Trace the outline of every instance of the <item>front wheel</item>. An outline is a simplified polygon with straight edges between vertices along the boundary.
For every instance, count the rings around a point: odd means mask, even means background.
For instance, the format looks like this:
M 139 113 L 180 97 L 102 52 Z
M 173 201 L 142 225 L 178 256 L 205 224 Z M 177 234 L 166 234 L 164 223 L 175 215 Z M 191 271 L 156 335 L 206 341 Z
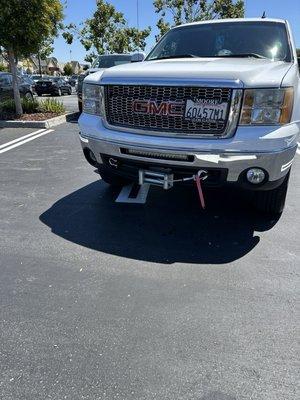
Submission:
M 29 101 L 33 101 L 33 96 L 31 92 L 27 92 L 25 95 L 25 99 Z
M 129 181 L 126 179 L 122 177 L 112 173 L 106 170 L 101 169 L 103 168 L 98 168 L 98 171 L 103 181 L 108 184 L 112 186 L 124 186 L 129 184 Z
M 254 196 L 253 201 L 256 209 L 263 212 L 267 214 L 271 214 L 275 215 L 281 214 L 284 208 L 287 192 L 289 180 L 290 172 L 289 172 L 280 186 L 272 190 L 266 191 L 260 191 L 254 192 Z

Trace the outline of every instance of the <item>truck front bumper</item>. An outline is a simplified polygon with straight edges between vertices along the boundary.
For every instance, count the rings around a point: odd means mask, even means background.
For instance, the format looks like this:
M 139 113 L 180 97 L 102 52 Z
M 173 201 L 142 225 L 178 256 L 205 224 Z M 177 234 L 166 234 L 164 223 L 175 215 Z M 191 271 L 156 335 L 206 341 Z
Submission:
M 79 119 L 81 144 L 86 157 L 90 163 L 95 164 L 93 160 L 89 160 L 89 150 L 95 155 L 97 165 L 104 168 L 111 168 L 113 172 L 122 174 L 115 165 L 113 167 L 109 162 L 110 158 L 120 160 L 124 163 L 138 166 L 141 162 L 145 167 L 178 168 L 194 171 L 201 169 L 207 169 L 225 171 L 222 175 L 224 183 L 237 183 L 247 187 L 244 177 L 248 169 L 256 167 L 263 169 L 266 173 L 267 178 L 261 188 L 271 188 L 280 184 L 291 167 L 296 151 L 300 127 L 298 122 L 281 127 L 277 126 L 249 127 L 239 127 L 233 137 L 224 139 L 220 138 L 197 138 L 193 137 L 181 138 L 166 136 L 162 133 L 155 135 L 140 134 L 122 131 L 108 128 L 102 118 L 83 113 Z M 249 188 L 255 188 L 251 184 Z

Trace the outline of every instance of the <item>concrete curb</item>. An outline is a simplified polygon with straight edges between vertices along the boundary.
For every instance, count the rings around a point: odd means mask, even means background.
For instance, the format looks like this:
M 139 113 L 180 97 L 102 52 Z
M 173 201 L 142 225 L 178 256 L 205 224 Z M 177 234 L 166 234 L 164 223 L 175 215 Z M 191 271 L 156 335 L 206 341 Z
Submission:
M 16 128 L 22 127 L 23 128 L 50 128 L 64 123 L 72 120 L 79 116 L 79 112 L 73 112 L 71 113 L 65 114 L 42 121 L 0 121 L 0 127 L 3 128 L 7 127 Z

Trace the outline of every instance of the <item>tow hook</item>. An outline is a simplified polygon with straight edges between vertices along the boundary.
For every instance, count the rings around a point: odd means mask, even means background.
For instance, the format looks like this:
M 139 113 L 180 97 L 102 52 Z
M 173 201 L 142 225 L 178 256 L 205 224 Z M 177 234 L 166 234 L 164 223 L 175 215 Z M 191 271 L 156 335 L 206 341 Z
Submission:
M 118 160 L 113 158 L 109 158 L 109 159 L 108 161 L 110 166 L 114 168 L 118 168 L 118 164 L 119 164 Z

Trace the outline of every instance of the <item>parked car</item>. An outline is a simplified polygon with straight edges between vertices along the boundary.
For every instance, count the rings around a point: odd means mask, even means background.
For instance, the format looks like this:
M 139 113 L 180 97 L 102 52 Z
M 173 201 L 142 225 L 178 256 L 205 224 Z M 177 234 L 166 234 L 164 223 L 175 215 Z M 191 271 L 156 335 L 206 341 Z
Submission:
M 36 82 L 36 93 L 40 96 L 44 94 L 49 94 L 55 96 L 60 96 L 64 94 L 68 94 L 71 95 L 72 93 L 72 88 L 70 84 L 60 77 L 46 77 L 48 78 L 43 78 L 43 79 Z
M 4 101 L 6 100 L 13 99 L 14 97 L 13 93 L 12 78 L 12 74 L 10 73 L 4 72 L 0 72 L 0 101 Z M 18 76 L 18 85 L 20 94 L 22 98 L 25 98 L 29 100 L 33 100 L 33 92 L 32 85 L 28 83 L 20 76 Z
M 45 78 L 46 77 L 48 76 L 46 75 L 31 75 L 31 79 L 32 79 L 36 82 L 40 80 Z
M 96 72 L 105 70 L 105 69 L 120 65 L 144 60 L 145 56 L 144 52 L 138 52 L 133 54 L 116 54 L 104 55 L 98 56 L 92 65 L 90 69 L 89 69 L 84 73 L 78 76 L 78 81 L 76 90 L 78 98 L 78 107 L 80 112 L 82 112 L 82 87 L 84 78 L 88 75 Z
M 77 93 L 78 103 L 78 107 L 80 114 L 82 111 L 82 92 L 83 82 L 85 78 L 85 77 L 89 75 L 89 71 L 86 71 L 86 72 L 80 75 L 79 74 L 77 85 Z
M 142 63 L 123 65 L 91 74 L 85 78 L 83 86 L 83 112 L 79 120 L 81 142 L 86 159 L 98 170 L 103 180 L 108 183 L 122 185 L 131 181 L 153 184 L 168 190 L 179 182 L 189 182 L 197 186 L 200 201 L 203 205 L 203 189 L 212 186 L 216 188 L 226 185 L 244 190 L 253 207 L 267 214 L 280 214 L 283 210 L 288 187 L 290 172 L 296 152 L 300 129 L 300 82 L 295 44 L 288 21 L 278 19 L 246 19 L 239 19 L 204 21 L 173 28 L 161 39 Z
M 78 79 L 78 75 L 72 75 L 69 80 L 69 84 L 74 87 L 75 87 L 76 84 Z
M 36 90 L 35 89 L 36 83 L 32 78 L 30 75 L 22 75 L 22 77 L 26 83 L 28 83 L 31 87 L 33 93 L 36 94 Z

